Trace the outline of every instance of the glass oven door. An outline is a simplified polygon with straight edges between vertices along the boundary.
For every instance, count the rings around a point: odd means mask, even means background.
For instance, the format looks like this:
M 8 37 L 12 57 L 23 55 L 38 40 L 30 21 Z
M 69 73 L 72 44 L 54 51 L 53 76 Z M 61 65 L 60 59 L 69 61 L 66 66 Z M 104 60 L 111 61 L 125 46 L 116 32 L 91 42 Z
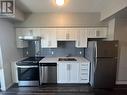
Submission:
M 39 85 L 39 67 L 37 66 L 18 66 L 18 74 L 19 86 L 30 86 Z

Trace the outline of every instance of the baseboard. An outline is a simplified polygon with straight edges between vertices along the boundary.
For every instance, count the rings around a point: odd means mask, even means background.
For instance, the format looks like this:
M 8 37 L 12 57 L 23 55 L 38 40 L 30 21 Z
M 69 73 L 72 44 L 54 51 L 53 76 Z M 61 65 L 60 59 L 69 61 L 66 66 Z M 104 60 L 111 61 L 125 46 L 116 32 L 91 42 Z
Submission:
M 116 85 L 127 85 L 127 81 L 116 81 Z

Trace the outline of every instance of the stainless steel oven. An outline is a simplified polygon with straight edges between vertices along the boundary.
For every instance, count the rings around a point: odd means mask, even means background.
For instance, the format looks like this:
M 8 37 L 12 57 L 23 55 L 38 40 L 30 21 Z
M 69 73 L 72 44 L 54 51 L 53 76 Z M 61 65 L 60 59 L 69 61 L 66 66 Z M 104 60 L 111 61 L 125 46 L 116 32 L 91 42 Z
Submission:
M 39 62 L 42 58 L 43 60 L 43 57 L 31 57 L 27 58 L 16 63 L 17 64 L 18 74 L 18 81 L 19 81 L 18 85 L 21 86 L 39 86 Z
M 39 66 L 35 65 L 31 65 L 33 66 L 17 66 L 18 72 L 18 78 L 19 82 L 18 85 L 21 86 L 39 86 Z

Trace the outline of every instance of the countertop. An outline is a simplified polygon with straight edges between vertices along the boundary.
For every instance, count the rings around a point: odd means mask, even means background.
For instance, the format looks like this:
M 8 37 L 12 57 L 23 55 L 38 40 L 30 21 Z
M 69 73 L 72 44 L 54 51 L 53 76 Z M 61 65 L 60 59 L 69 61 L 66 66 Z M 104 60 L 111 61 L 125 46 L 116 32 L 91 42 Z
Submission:
M 73 63 L 71 62 L 75 63 L 73 62 L 84 63 L 89 63 L 91 62 L 86 59 L 87 58 L 81 57 L 47 57 L 43 58 L 40 62 L 39 60 L 39 63 L 59 63 L 63 62 L 62 63 L 66 62 Z M 74 58 L 78 61 L 58 61 L 59 58 Z

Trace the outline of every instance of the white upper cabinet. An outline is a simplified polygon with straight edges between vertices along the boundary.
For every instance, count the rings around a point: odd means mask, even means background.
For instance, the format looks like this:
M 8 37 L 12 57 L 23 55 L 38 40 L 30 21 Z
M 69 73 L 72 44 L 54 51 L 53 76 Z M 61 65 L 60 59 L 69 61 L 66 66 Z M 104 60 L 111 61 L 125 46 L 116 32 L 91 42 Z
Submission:
M 41 47 L 44 48 L 57 48 L 57 44 L 56 35 L 56 28 L 40 28 L 41 44 Z
M 77 30 L 76 35 L 76 39 L 77 37 L 76 42 L 76 47 L 79 48 L 83 48 L 87 47 L 87 29 L 85 28 L 77 28 L 79 29 L 75 29 Z
M 41 37 L 41 47 L 44 48 L 57 48 L 57 41 L 76 41 L 75 47 L 79 48 L 83 48 L 87 47 L 87 39 L 90 38 L 106 38 L 107 36 L 107 29 L 108 31 L 107 27 L 99 27 L 95 28 L 16 28 L 16 34 L 17 48 L 23 48 L 28 47 L 28 42 L 20 39 L 25 36 L 26 37 L 37 36 Z
M 107 31 L 108 31 L 107 27 L 99 27 L 97 28 L 87 28 L 87 32 L 88 38 L 106 38 L 107 36 Z
M 40 32 L 39 28 L 22 28 L 23 30 L 24 36 L 40 36 Z
M 20 39 L 22 39 L 22 37 L 27 36 L 25 37 L 30 36 L 40 36 L 40 32 L 39 28 L 16 28 L 16 36 L 17 48 L 23 48 L 28 47 L 28 42 Z
M 74 28 L 58 28 L 56 29 L 57 33 L 57 40 L 60 41 L 75 41 L 76 38 L 75 37 L 76 33 Z
M 18 39 L 23 36 L 24 36 L 24 29 L 22 28 L 16 28 L 16 42 L 17 48 L 23 48 L 28 47 L 28 42 L 26 41 L 22 41 L 24 40 Z

